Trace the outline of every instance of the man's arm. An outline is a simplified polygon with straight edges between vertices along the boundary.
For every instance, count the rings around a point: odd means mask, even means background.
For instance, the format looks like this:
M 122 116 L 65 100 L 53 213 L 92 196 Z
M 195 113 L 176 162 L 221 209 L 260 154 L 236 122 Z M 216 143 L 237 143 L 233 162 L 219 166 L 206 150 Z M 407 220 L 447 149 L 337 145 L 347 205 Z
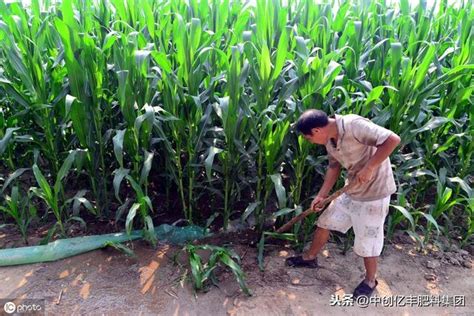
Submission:
M 338 177 L 339 177 L 341 169 L 341 166 L 339 162 L 334 159 L 330 159 L 328 168 L 326 172 L 324 182 L 320 190 L 319 191 L 318 196 L 324 197 L 328 196 L 329 193 L 336 182 Z
M 316 211 L 320 211 L 323 208 L 314 208 L 318 203 L 325 199 L 337 180 L 340 173 L 341 167 L 340 163 L 334 158 L 328 154 L 329 161 L 329 165 L 325 175 L 324 181 L 322 186 L 318 193 L 311 203 L 311 208 Z
M 397 147 L 401 140 L 397 134 L 393 133 L 380 145 L 376 147 L 377 149 L 375 153 L 369 160 L 365 166 L 361 169 L 357 175 L 357 179 L 362 183 L 369 182 L 372 178 L 374 172 L 386 158 L 390 156 L 394 149 Z

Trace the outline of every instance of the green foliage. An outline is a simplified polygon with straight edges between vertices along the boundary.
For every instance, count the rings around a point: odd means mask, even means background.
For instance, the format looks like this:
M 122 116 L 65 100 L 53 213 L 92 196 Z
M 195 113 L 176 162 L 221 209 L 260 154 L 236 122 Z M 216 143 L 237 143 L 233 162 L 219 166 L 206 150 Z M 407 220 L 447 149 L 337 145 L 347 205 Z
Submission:
M 414 8 L 405 0 L 395 7 L 383 1 L 347 1 L 334 9 L 332 1 L 303 1 L 257 0 L 254 4 L 238 0 L 192 1 L 142 0 L 110 1 L 100 5 L 92 0 L 32 1 L 31 7 L 0 0 L 0 170 L 3 188 L 0 201 L 5 218 L 25 227 L 27 210 L 18 207 L 7 187 L 23 188 L 34 204 L 40 198 L 54 215 L 60 230 L 72 218 L 80 218 L 81 206 L 96 218 L 123 220 L 128 231 L 138 224 L 151 233 L 158 214 L 181 215 L 188 223 L 207 222 L 201 207 L 212 207 L 211 214 L 220 214 L 224 228 L 239 215 L 262 232 L 270 212 L 280 212 L 279 223 L 306 207 L 320 184 L 326 161 L 323 150 L 309 145 L 293 131 L 292 125 L 303 111 L 310 108 L 322 109 L 331 114 L 357 113 L 400 134 L 403 143 L 392 157 L 398 189 L 388 224 L 389 236 L 398 228 L 416 235 L 421 231 L 427 241 L 434 232 L 462 238 L 464 244 L 470 243 L 474 225 L 471 190 L 473 169 L 473 19 L 472 0 L 453 6 L 442 0 L 433 11 L 423 1 Z M 293 230 L 294 237 L 307 239 L 312 227 L 307 223 Z M 18 170 L 26 170 L 23 177 L 12 177 Z
M 250 290 L 247 286 L 245 280 L 245 276 L 240 266 L 240 258 L 236 253 L 229 249 L 221 247 L 209 245 L 194 245 L 188 244 L 183 249 L 186 253 L 189 259 L 193 284 L 196 290 L 203 290 L 209 281 L 212 281 L 216 285 L 218 281 L 214 273 L 216 268 L 220 266 L 223 266 L 230 269 L 243 292 L 250 296 L 251 294 Z M 203 261 L 202 256 L 198 254 L 198 251 L 204 251 L 209 252 L 209 257 L 207 261 Z

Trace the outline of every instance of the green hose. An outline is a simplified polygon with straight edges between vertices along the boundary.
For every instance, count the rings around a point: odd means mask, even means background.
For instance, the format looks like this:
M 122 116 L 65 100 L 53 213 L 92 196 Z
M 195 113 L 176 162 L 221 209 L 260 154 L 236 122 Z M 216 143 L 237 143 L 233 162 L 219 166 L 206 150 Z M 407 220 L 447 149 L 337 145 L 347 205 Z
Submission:
M 6 266 L 26 264 L 54 261 L 83 253 L 104 247 L 108 242 L 117 243 L 139 239 L 143 237 L 142 230 L 135 230 L 129 235 L 125 233 L 116 233 L 79 237 L 67 239 L 60 239 L 45 245 L 15 248 L 5 249 L 0 250 L 0 266 Z M 155 228 L 155 233 L 159 241 L 167 242 L 173 244 L 183 244 L 193 240 L 202 238 L 206 236 L 206 229 L 196 226 L 178 227 L 164 224 Z

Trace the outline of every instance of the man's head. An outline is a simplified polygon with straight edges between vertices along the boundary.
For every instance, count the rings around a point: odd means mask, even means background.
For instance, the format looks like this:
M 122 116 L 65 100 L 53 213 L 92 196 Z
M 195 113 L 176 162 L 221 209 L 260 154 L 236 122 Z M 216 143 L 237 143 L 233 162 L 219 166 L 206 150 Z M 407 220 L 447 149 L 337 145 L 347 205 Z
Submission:
M 296 123 L 296 127 L 297 131 L 303 135 L 305 139 L 314 144 L 326 144 L 329 138 L 329 120 L 327 114 L 323 111 L 314 109 L 310 109 L 305 111 L 299 118 Z

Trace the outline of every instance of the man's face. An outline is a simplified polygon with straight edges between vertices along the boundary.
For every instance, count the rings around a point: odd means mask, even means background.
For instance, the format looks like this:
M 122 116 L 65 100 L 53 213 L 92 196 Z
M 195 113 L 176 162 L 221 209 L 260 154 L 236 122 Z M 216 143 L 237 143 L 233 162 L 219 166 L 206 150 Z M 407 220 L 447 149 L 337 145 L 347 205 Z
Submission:
M 311 135 L 307 135 L 303 134 L 303 137 L 308 141 L 313 144 L 317 144 L 324 145 L 327 143 L 328 139 L 327 127 L 322 127 L 324 128 L 314 128 L 311 130 L 312 134 Z

